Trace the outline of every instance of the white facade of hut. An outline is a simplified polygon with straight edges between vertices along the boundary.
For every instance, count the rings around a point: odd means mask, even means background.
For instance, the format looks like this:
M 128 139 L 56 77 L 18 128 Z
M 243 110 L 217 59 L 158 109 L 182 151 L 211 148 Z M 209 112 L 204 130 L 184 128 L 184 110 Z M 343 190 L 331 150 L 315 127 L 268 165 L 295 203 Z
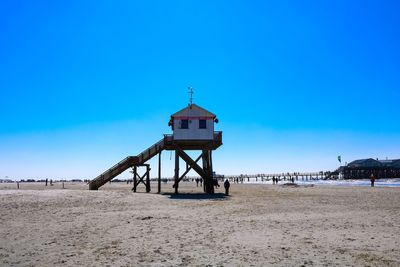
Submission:
M 216 115 L 195 104 L 192 104 L 170 116 L 171 118 L 169 125 L 172 126 L 173 132 L 173 136 L 174 140 L 214 140 L 214 123 L 216 120 Z

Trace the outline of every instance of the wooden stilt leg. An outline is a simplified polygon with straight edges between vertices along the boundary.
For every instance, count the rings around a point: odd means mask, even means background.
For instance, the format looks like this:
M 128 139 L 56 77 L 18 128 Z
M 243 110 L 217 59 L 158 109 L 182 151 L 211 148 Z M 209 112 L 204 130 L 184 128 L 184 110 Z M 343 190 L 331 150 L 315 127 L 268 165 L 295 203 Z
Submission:
M 205 192 L 208 194 L 212 194 L 214 193 L 214 189 L 212 173 L 210 163 L 210 155 L 209 151 L 205 150 L 203 150 L 203 170 L 206 174 L 205 185 Z
M 175 194 L 178 194 L 179 174 L 179 156 L 176 150 L 175 152 L 175 169 L 174 182 L 175 190 Z
M 136 179 L 137 175 L 137 168 L 135 165 L 133 168 L 133 189 L 131 189 L 135 192 L 136 192 L 137 184 L 137 177 Z
M 211 192 L 209 193 L 214 194 L 214 188 L 215 190 L 214 183 L 213 169 L 212 160 L 212 151 L 210 150 L 208 150 L 208 161 L 209 159 L 208 168 L 209 175 L 211 186 Z
M 161 152 L 159 153 L 158 166 L 158 194 L 162 193 L 161 192 Z
M 149 165 L 145 166 L 147 167 L 146 170 L 147 168 L 146 173 L 146 191 L 148 194 L 151 190 L 150 183 L 150 169 Z
M 206 152 L 204 149 L 202 152 L 202 158 L 203 170 L 206 174 L 207 172 L 207 159 Z M 207 177 L 203 177 L 203 188 L 205 193 L 207 193 L 208 187 L 208 182 L 206 178 Z

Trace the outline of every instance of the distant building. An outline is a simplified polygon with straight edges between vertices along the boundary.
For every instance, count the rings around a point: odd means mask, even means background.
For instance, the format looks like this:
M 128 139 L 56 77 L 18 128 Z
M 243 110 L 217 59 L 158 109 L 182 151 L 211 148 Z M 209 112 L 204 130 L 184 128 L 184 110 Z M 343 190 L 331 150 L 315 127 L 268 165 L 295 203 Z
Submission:
M 400 159 L 396 159 L 398 160 L 393 160 L 391 164 L 391 165 L 393 168 L 397 168 L 400 169 Z
M 217 123 L 216 115 L 199 106 L 195 104 L 189 104 L 188 106 L 172 115 L 168 125 L 172 127 L 173 133 L 173 140 L 214 140 L 214 123 Z
M 366 159 L 363 159 L 355 160 L 351 162 L 347 165 L 347 167 L 352 168 L 372 168 L 381 167 L 382 165 L 382 163 L 380 161 L 370 158 Z
M 355 160 L 351 162 L 345 166 L 341 166 L 338 170 L 341 177 L 345 179 L 368 179 L 372 173 L 379 178 L 400 178 L 400 159 L 391 159 L 381 160 L 370 158 L 366 158 L 368 159 L 363 159 Z
M 352 168 L 400 168 L 400 159 L 391 159 L 381 160 L 369 158 L 367 159 L 354 160 L 347 165 L 347 167 Z

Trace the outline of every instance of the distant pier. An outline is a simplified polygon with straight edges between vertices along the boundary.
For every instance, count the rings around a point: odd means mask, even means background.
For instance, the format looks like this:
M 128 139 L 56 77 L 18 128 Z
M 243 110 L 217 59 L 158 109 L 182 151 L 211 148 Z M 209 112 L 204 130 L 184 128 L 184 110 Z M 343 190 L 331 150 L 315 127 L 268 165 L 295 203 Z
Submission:
M 332 172 L 294 172 L 292 173 L 284 173 L 262 174 L 253 174 L 249 175 L 245 174 L 237 175 L 225 175 L 222 177 L 217 177 L 217 179 L 227 179 L 232 182 L 240 183 L 253 181 L 257 182 L 260 181 L 262 182 L 267 181 L 271 181 L 274 177 L 278 181 L 295 181 L 302 180 L 300 181 L 317 180 L 322 180 L 333 179 L 331 178 L 337 179 L 337 177 L 332 175 Z

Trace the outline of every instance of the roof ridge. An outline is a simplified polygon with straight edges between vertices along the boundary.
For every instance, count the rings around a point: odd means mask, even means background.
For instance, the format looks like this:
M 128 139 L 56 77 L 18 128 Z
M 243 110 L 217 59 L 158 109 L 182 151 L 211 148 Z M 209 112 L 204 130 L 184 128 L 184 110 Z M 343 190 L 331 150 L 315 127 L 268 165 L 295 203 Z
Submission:
M 204 108 L 203 108 L 196 104 L 191 104 L 175 113 L 171 115 L 171 117 L 175 117 L 176 116 L 180 113 L 186 111 L 184 110 L 192 109 L 194 107 L 206 113 L 207 113 L 208 116 L 211 116 L 215 118 L 216 116 L 215 114 L 209 111 Z

